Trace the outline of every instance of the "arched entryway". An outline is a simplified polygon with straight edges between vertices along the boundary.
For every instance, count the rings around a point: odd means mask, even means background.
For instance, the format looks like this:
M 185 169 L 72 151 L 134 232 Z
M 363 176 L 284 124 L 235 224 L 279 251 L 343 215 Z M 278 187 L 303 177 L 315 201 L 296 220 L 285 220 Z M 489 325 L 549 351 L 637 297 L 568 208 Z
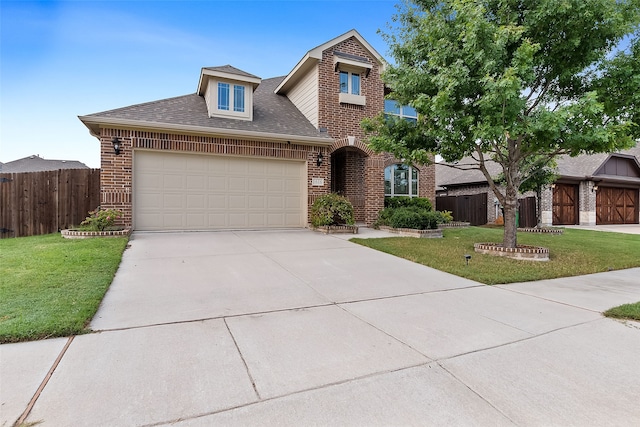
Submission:
M 331 153 L 331 191 L 344 196 L 351 202 L 354 208 L 354 214 L 356 222 L 365 222 L 365 216 L 366 191 L 365 172 L 367 154 L 355 147 L 343 147 Z

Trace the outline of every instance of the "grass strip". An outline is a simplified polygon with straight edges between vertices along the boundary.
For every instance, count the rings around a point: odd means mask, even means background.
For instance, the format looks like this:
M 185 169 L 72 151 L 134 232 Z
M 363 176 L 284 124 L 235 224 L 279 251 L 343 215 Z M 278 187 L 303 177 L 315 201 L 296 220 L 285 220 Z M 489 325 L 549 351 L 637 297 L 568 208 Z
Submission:
M 351 239 L 356 243 L 443 271 L 489 285 L 522 282 L 580 275 L 636 267 L 640 267 L 640 235 L 571 229 L 565 229 L 563 234 L 559 235 L 518 232 L 518 244 L 548 247 L 550 251 L 550 260 L 546 262 L 525 261 L 475 253 L 473 244 L 481 242 L 502 242 L 503 228 L 487 227 L 470 227 L 457 229 L 444 229 L 442 239 L 421 239 L 406 237 L 395 237 L 375 239 Z M 465 253 L 472 256 L 468 266 L 465 261 Z
M 614 318 L 627 319 L 633 320 L 640 321 L 640 302 L 630 304 L 626 304 L 610 309 L 603 313 L 605 316 Z
M 15 342 L 81 334 L 97 310 L 102 299 L 112 281 L 129 238 L 64 239 L 57 233 L 45 235 L 0 240 L 0 343 Z

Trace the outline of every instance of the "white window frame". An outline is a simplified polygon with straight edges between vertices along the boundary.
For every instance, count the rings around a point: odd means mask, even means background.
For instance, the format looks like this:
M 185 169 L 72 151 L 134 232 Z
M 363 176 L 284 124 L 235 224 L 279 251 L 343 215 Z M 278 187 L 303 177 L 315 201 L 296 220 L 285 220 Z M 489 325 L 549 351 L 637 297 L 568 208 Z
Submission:
M 363 69 L 350 66 L 338 66 L 338 94 L 340 103 L 359 105 L 363 106 L 366 105 L 366 96 L 362 95 L 363 90 L 364 74 Z M 359 75 L 359 93 L 354 95 L 353 91 L 353 75 Z M 347 75 L 347 92 L 342 92 L 341 77 L 343 73 Z
M 385 193 L 385 197 L 397 197 L 401 196 L 410 197 L 419 197 L 419 191 L 420 173 L 419 169 L 412 166 L 397 163 L 385 167 L 384 174 Z M 405 166 L 408 168 L 407 171 L 409 175 L 408 182 L 408 194 L 395 194 L 395 171 L 397 166 Z M 390 191 L 388 194 L 386 190 L 387 177 L 386 177 L 388 169 L 390 172 Z M 416 174 L 416 188 L 414 194 L 413 187 L 413 170 Z
M 353 95 L 360 95 L 362 84 L 362 77 L 361 73 L 357 72 L 353 72 L 345 70 L 340 70 L 340 93 L 347 93 Z M 341 82 L 342 78 L 341 78 L 343 74 L 347 76 L 347 88 L 346 92 L 342 90 L 342 84 Z M 357 93 L 354 93 L 353 80 L 354 76 L 358 77 L 359 84 Z
M 417 121 L 418 115 L 417 111 L 413 107 L 401 105 L 397 101 L 393 100 L 386 99 L 384 106 L 384 114 L 393 116 L 413 121 Z M 387 110 L 388 101 L 390 103 L 392 102 L 396 104 L 398 111 L 398 113 Z M 415 111 L 415 115 L 410 115 L 406 113 L 406 108 L 410 108 Z
M 252 120 L 252 99 L 253 91 L 251 86 L 243 82 L 237 81 L 216 79 L 212 79 L 208 87 L 212 89 L 209 94 L 210 98 L 209 105 L 214 107 L 210 109 L 210 116 L 226 117 L 247 120 Z M 229 85 L 228 104 L 228 109 L 219 108 L 218 97 L 219 93 L 219 84 L 225 84 Z M 235 111 L 236 102 L 235 104 L 236 88 L 237 86 L 243 87 L 244 97 L 244 111 Z

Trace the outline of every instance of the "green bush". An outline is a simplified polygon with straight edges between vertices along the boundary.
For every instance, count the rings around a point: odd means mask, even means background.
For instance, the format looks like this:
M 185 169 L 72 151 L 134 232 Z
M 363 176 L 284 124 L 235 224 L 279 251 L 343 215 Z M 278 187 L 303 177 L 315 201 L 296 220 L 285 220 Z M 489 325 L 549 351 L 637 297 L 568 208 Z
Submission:
M 311 210 L 311 223 L 313 227 L 336 225 L 353 225 L 355 222 L 353 208 L 352 204 L 344 197 L 334 193 L 331 193 L 317 198 L 313 204 Z
M 441 215 L 442 219 L 441 223 L 448 223 L 452 221 L 453 221 L 453 219 L 452 212 L 450 211 L 445 210 L 443 211 L 436 211 Z
M 424 230 L 425 229 L 436 229 L 439 224 L 449 222 L 452 220 L 450 212 L 446 211 L 441 212 L 437 211 L 432 211 L 422 208 L 414 206 L 408 207 L 399 207 L 395 208 L 389 207 L 380 211 L 377 220 L 374 224 L 374 227 L 385 226 L 396 228 L 407 228 Z
M 112 209 L 102 209 L 99 207 L 95 210 L 89 212 L 89 216 L 81 223 L 84 229 L 91 231 L 103 231 L 108 228 L 114 226 L 116 220 L 122 216 L 122 212 Z
M 406 228 L 423 230 L 428 229 L 436 229 L 441 221 L 441 216 L 439 213 L 415 207 L 406 207 L 402 208 L 395 208 L 392 213 L 388 221 L 390 227 L 397 228 Z
M 429 199 L 419 197 L 398 196 L 394 197 L 386 197 L 384 203 L 384 208 L 391 208 L 414 207 L 424 209 L 429 211 L 433 210 L 432 204 Z

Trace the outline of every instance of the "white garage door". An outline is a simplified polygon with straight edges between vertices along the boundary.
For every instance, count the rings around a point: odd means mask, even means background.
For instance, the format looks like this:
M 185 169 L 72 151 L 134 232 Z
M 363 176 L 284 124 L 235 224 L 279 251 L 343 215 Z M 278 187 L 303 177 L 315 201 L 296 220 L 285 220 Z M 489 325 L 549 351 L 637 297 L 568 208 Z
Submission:
M 225 157 L 206 155 L 166 153 L 142 151 L 135 151 L 134 156 L 134 197 L 133 201 L 134 227 L 138 230 L 191 230 L 302 227 L 306 225 L 305 193 L 306 185 L 306 166 L 305 162 L 267 159 Z

